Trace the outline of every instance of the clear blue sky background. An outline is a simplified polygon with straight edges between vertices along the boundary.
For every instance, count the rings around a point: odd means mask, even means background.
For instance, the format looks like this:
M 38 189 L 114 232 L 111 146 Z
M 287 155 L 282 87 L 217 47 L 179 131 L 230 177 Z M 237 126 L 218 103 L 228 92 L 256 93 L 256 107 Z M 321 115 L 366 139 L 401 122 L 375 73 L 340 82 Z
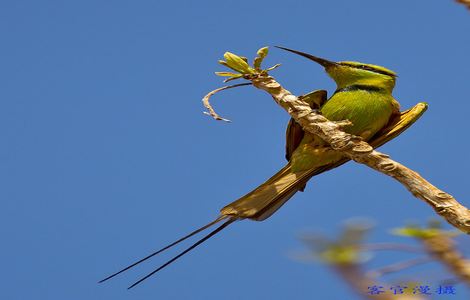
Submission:
M 359 299 L 326 265 L 297 262 L 289 256 L 290 251 L 306 249 L 296 238 L 300 232 L 320 231 L 335 237 L 343 220 L 357 216 L 372 217 L 378 223 L 369 240 L 375 242 L 408 240 L 390 235 L 387 231 L 411 219 L 423 224 L 435 213 L 393 180 L 354 162 L 312 180 L 305 192 L 297 195 L 273 217 L 262 223 L 240 222 L 133 291 L 124 288 L 171 256 L 165 255 L 106 284 L 98 285 L 97 280 L 217 216 L 218 209 L 261 183 L 284 164 L 284 131 L 288 117 L 266 94 L 249 87 L 228 91 L 213 98 L 219 112 L 234 121 L 230 124 L 217 122 L 202 114 L 201 96 L 223 84 L 212 72 L 224 69 L 216 63 L 226 50 L 252 57 L 259 47 L 280 44 L 334 60 L 354 60 L 383 65 L 399 73 L 395 95 L 404 109 L 425 100 L 431 107 L 417 124 L 382 149 L 470 207 L 468 196 L 468 114 L 470 107 L 470 11 L 450 0 L 430 1 L 167 1 L 2 1 L 0 5 L 0 137 L 0 200 L 0 282 L 2 299 L 325 299 Z M 288 89 L 297 94 L 324 87 L 333 92 L 335 86 L 319 66 L 287 53 L 272 49 L 266 63 L 284 63 L 274 74 Z M 408 254 L 381 252 L 372 262 L 371 268 L 412 257 Z M 398 275 L 415 274 L 422 283 L 450 277 L 444 273 L 433 275 L 418 268 Z M 466 299 L 463 285 L 456 286 L 460 295 L 451 299 Z M 433 264 L 430 269 L 440 273 L 443 269 Z

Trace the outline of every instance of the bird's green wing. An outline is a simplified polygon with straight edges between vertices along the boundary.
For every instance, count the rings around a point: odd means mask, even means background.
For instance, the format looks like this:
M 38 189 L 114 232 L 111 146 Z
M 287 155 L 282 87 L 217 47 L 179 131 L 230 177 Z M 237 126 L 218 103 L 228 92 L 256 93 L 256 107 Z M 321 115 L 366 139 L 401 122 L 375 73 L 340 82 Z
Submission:
M 374 148 L 378 148 L 387 142 L 396 137 L 402 133 L 421 117 L 424 112 L 426 111 L 428 106 L 427 103 L 422 102 L 417 104 L 412 108 L 402 112 L 399 114 L 393 115 L 390 121 L 387 126 L 382 129 L 370 139 L 368 143 Z M 332 169 L 338 167 L 343 164 L 349 161 L 349 158 L 344 158 L 336 162 L 328 165 L 313 169 L 298 180 L 301 182 L 307 182 L 311 177 Z
M 399 135 L 408 128 L 416 121 L 418 120 L 427 109 L 428 107 L 427 103 L 423 102 L 417 104 L 412 108 L 402 112 L 392 117 L 387 126 L 382 129 L 373 136 L 369 142 L 369 144 L 375 148 L 379 147 Z
M 300 143 L 304 136 L 304 131 L 300 125 L 291 117 L 286 130 L 286 152 L 285 156 L 287 161 L 290 161 L 292 154 Z M 317 90 L 304 95 L 299 97 L 304 101 L 308 103 L 312 109 L 320 109 L 322 105 L 326 102 L 327 98 L 327 92 L 324 90 Z

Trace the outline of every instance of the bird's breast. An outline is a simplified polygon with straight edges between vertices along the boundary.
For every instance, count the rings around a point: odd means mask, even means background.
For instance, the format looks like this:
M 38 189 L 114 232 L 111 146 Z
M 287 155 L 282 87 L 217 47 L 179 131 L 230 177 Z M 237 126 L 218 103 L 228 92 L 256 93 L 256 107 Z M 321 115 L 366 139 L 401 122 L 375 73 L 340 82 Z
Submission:
M 367 140 L 387 124 L 393 112 L 393 99 L 392 95 L 381 92 L 362 90 L 355 90 L 336 93 L 329 99 L 321 109 L 321 113 L 330 120 L 334 121 L 349 120 L 353 124 L 343 130 L 349 133 L 361 136 Z

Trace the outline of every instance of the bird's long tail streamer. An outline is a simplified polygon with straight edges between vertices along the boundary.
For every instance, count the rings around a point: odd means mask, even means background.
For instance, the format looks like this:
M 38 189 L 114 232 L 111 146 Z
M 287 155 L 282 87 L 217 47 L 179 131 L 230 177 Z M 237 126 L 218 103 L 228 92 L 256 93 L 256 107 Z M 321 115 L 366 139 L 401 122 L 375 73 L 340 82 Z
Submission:
M 175 261 L 201 244 L 225 228 L 232 223 L 238 219 L 235 218 L 230 218 L 224 223 L 189 247 L 168 261 L 150 273 L 128 287 L 129 290 L 153 275 L 166 267 Z
M 168 245 L 154 252 L 134 263 L 103 279 L 98 282 L 102 283 L 124 272 L 145 261 L 151 258 L 156 255 L 161 253 L 168 249 L 193 236 L 199 233 L 200 232 L 205 230 L 219 222 L 228 217 L 222 215 L 213 221 L 195 230 L 187 235 Z

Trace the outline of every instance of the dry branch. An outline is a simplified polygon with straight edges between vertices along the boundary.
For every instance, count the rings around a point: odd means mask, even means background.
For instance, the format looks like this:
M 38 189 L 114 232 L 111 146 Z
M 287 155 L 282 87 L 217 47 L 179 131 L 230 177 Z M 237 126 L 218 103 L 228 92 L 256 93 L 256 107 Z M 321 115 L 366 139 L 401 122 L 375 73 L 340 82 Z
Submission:
M 242 86 L 251 85 L 251 83 L 241 83 L 243 84 L 238 84 L 229 86 L 225 86 L 212 91 L 205 96 L 202 100 L 203 104 L 209 112 L 203 112 L 206 114 L 212 116 L 215 120 L 219 120 L 227 122 L 232 122 L 228 119 L 224 118 L 217 114 L 210 103 L 210 97 L 219 92 L 225 90 Z

